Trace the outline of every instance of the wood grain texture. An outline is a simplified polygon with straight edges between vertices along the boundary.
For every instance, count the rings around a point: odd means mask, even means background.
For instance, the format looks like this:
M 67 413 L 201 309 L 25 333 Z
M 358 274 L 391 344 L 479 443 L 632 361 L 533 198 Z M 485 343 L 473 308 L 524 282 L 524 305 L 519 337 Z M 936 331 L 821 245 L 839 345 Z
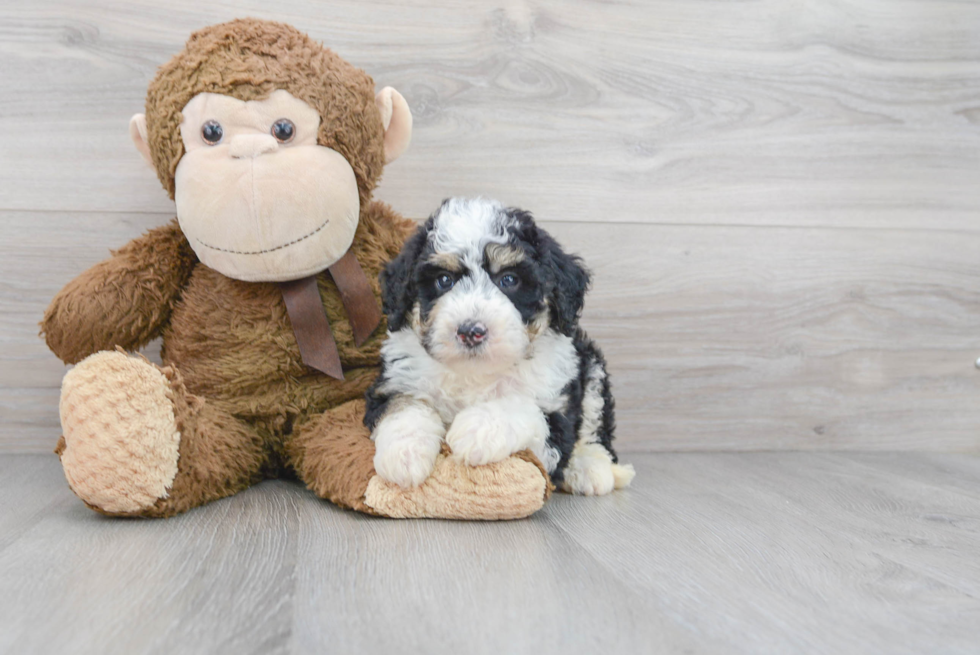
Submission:
M 0 455 L 0 586 L 0 651 L 79 653 L 447 653 L 855 653 L 975 653 L 980 634 L 980 571 L 975 556 L 980 548 L 980 457 L 923 453 L 634 454 L 638 475 L 632 488 L 597 500 L 556 494 L 542 512 L 525 521 L 489 524 L 375 519 L 336 509 L 293 483 L 270 482 L 177 518 L 157 521 L 107 519 L 89 511 L 68 492 L 55 456 Z
M 974 366 L 980 320 L 980 269 L 975 265 L 980 235 L 932 231 L 634 225 L 544 222 L 545 226 L 572 250 L 582 253 L 594 270 L 595 286 L 587 300 L 583 324 L 603 348 L 609 361 L 618 409 L 618 444 L 622 451 L 724 449 L 976 450 L 980 441 L 980 375 Z M 0 290 L 9 312 L 0 321 L 0 406 L 6 419 L 0 427 L 0 442 L 7 451 L 49 451 L 59 434 L 57 402 L 63 367 L 37 336 L 36 321 L 60 284 L 107 254 L 102 243 L 107 237 L 118 244 L 169 217 L 149 215 L 123 221 L 116 214 L 0 213 L 12 222 L 6 233 L 16 236 L 20 249 L 0 264 L 0 279 L 20 278 L 19 286 Z M 35 228 L 40 221 L 72 246 L 52 261 L 49 248 Z M 623 249 L 624 242 L 643 246 Z
M 553 506 L 555 520 L 633 589 L 661 600 L 661 608 L 698 632 L 729 642 L 731 650 L 758 653 L 972 652 L 978 639 L 974 559 L 980 510 L 979 478 L 972 474 L 959 478 L 970 491 L 946 488 L 947 475 L 936 475 L 927 482 L 910 482 L 889 467 L 889 462 L 915 463 L 920 454 L 858 456 L 879 465 L 878 476 L 851 454 L 714 454 L 633 456 L 650 478 L 629 492 L 637 499 L 604 512 L 580 512 L 573 503 Z M 636 548 L 621 549 L 609 535 L 627 534 Z M 936 458 L 945 462 L 958 457 L 947 454 Z
M 192 29 L 246 14 L 292 22 L 372 74 L 379 85 L 393 84 L 406 95 L 417 122 L 411 151 L 389 169 L 381 196 L 409 215 L 426 215 L 444 196 L 482 193 L 536 209 L 541 215 L 563 220 L 784 225 L 900 226 L 974 230 L 980 197 L 980 4 L 950 0 L 921 0 L 916 2 L 769 0 L 747 2 L 659 0 L 609 3 L 580 1 L 410 2 L 346 0 L 323 3 L 259 0 L 227 3 L 133 0 L 37 0 L 0 6 L 0 62 L 5 84 L 0 126 L 0 209 L 167 211 L 170 204 L 127 140 L 127 119 L 142 107 L 146 86 L 155 69 L 180 49 Z
M 172 216 L 174 207 L 128 141 L 127 118 L 141 109 L 148 80 L 196 28 L 244 14 L 287 21 L 312 34 L 407 97 L 416 119 L 412 148 L 389 168 L 377 195 L 408 216 L 424 217 L 447 195 L 483 193 L 530 209 L 597 271 L 584 322 L 610 356 L 620 411 L 623 450 L 783 449 L 788 448 L 980 450 L 979 374 L 971 365 L 980 353 L 977 251 L 980 166 L 980 4 L 953 0 L 723 1 L 430 2 L 249 0 L 235 3 L 150 2 L 146 0 L 38 0 L 0 4 L 0 228 L 0 451 L 47 452 L 58 435 L 57 388 L 64 370 L 35 336 L 47 300 L 70 278 L 128 239 Z

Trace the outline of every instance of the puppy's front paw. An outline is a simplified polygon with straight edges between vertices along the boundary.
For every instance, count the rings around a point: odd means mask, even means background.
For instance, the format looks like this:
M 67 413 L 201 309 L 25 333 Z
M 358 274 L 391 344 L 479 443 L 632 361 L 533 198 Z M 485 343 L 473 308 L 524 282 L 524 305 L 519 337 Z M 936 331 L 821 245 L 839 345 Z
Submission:
M 393 442 L 384 447 L 377 447 L 374 460 L 375 471 L 383 478 L 404 488 L 416 487 L 426 480 L 433 468 L 438 450 L 427 449 L 411 438 L 405 438 Z
M 440 421 L 424 413 L 404 412 L 384 418 L 377 427 L 373 436 L 376 449 L 374 460 L 375 471 L 383 478 L 404 488 L 416 487 L 424 482 L 431 472 L 440 449 L 445 430 Z
M 483 407 L 476 406 L 465 409 L 456 416 L 446 435 L 446 441 L 452 450 L 454 458 L 471 466 L 479 466 L 503 460 L 520 448 L 515 447 L 519 440 L 512 432 L 512 426 L 497 413 Z

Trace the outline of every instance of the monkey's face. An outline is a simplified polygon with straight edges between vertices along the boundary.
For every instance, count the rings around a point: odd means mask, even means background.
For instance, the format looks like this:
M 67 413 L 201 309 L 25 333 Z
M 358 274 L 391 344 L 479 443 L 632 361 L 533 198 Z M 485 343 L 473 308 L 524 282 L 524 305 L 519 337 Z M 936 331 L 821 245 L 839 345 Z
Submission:
M 321 117 L 309 104 L 280 89 L 265 99 L 247 102 L 228 96 L 210 93 L 197 94 L 182 110 L 181 136 L 185 151 L 175 170 L 175 198 L 179 224 L 202 263 L 229 277 L 245 281 L 286 281 L 315 274 L 338 260 L 350 248 L 359 217 L 359 193 L 353 169 L 341 154 L 316 142 Z

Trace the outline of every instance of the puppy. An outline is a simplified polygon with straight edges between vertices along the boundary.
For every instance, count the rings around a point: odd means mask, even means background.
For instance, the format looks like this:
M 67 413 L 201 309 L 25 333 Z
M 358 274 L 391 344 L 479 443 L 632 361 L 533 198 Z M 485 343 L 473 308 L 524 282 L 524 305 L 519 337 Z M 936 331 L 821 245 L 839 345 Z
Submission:
M 367 393 L 366 423 L 376 444 L 375 469 L 380 476 L 405 488 L 421 484 L 429 476 L 444 440 L 456 458 L 474 467 L 495 462 L 527 448 L 536 454 L 560 489 L 584 495 L 600 495 L 628 485 L 635 474 L 631 465 L 620 465 L 613 449 L 614 405 L 603 355 L 577 324 L 591 277 L 577 256 L 568 255 L 526 212 L 485 199 L 449 199 L 422 225 L 381 275 L 389 331 L 382 349 L 382 371 Z

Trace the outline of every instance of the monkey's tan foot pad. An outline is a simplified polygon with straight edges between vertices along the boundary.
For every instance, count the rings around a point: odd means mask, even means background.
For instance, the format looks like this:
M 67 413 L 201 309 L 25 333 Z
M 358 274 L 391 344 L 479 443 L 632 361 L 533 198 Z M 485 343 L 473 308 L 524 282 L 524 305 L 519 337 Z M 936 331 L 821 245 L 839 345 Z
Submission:
M 69 372 L 63 380 L 60 403 L 60 416 L 65 440 L 58 450 L 67 480 L 72 490 L 89 505 L 108 513 L 131 513 L 147 507 L 166 494 L 176 475 L 180 438 L 175 419 L 170 382 L 161 370 L 144 359 L 113 351 L 104 351 L 89 356 Z
M 476 467 L 457 462 L 443 453 L 438 456 L 434 470 L 423 484 L 416 488 L 404 489 L 375 475 L 370 481 L 364 497 L 364 503 L 379 514 L 394 518 L 432 518 L 478 520 L 504 520 L 524 518 L 539 510 L 550 495 L 552 487 L 548 477 L 538 460 L 527 450 L 497 463 Z

